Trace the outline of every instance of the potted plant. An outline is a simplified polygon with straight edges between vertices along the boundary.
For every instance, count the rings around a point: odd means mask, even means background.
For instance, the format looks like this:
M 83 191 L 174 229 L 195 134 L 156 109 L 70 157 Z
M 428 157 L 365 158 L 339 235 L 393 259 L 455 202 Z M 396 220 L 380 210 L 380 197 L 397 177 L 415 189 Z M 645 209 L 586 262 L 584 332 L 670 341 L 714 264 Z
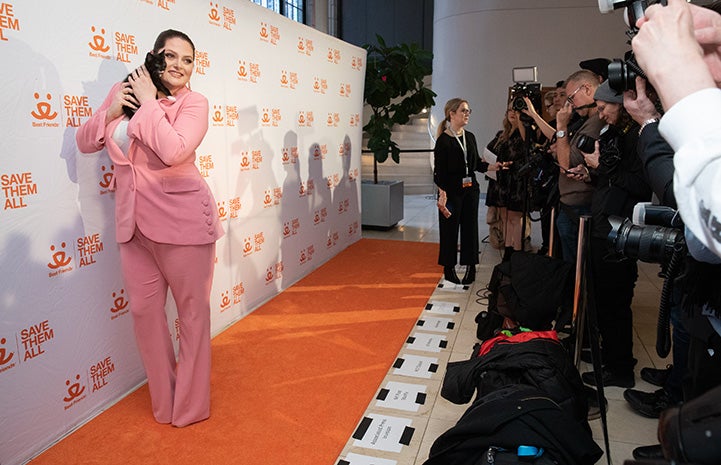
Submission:
M 383 186 L 378 181 L 377 165 L 386 161 L 389 155 L 394 162 L 399 163 L 401 150 L 391 138 L 393 126 L 407 124 L 411 117 L 434 105 L 435 93 L 424 85 L 424 78 L 432 73 L 432 53 L 421 48 L 416 44 L 400 44 L 389 47 L 380 35 L 376 35 L 377 45 L 366 44 L 362 47 L 367 50 L 366 70 L 364 90 L 364 101 L 372 110 L 369 120 L 363 127 L 368 139 L 366 152 L 373 152 L 373 185 L 385 187 L 395 192 L 394 196 L 398 197 L 398 186 Z M 371 189 L 364 184 L 363 201 L 364 208 L 363 225 L 391 226 L 402 218 L 403 202 L 402 182 L 397 181 L 400 185 L 400 218 L 398 218 L 398 206 L 390 200 L 382 200 L 383 194 L 371 194 Z M 390 211 L 390 220 L 371 220 L 366 212 L 375 213 L 379 211 L 384 217 L 386 211 Z M 373 206 L 369 203 L 377 197 L 387 205 Z M 384 224 L 373 224 L 380 222 Z

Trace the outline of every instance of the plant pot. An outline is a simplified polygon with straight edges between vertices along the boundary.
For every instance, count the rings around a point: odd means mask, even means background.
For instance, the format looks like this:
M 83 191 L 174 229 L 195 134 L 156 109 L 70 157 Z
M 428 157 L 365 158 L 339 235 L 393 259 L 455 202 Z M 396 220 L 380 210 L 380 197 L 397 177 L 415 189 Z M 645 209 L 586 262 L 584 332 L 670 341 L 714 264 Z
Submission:
M 361 218 L 363 226 L 367 226 L 385 228 L 391 228 L 403 219 L 404 207 L 404 194 L 403 181 L 380 181 L 376 184 L 371 181 L 362 181 L 361 186 Z

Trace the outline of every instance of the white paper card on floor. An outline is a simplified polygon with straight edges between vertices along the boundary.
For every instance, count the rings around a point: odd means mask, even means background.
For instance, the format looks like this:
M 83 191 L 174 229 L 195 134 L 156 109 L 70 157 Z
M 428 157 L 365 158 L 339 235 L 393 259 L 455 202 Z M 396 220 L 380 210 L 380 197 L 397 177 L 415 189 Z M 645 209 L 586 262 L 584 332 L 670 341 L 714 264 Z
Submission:
M 353 436 L 354 441 L 353 446 L 399 453 L 404 445 L 408 446 L 416 429 L 411 427 L 412 423 L 411 419 L 376 414 L 371 413 L 364 417 Z
M 390 381 L 380 390 L 376 398 L 375 406 L 382 407 L 413 412 L 417 412 L 420 406 L 426 403 L 428 386 Z
M 449 315 L 457 315 L 460 311 L 460 306 L 452 302 L 442 301 L 431 301 L 426 304 L 425 311 L 431 313 Z
M 368 456 L 352 453 L 348 453 L 345 458 L 338 461 L 337 465 L 397 465 L 398 462 L 394 460 Z
M 393 366 L 394 369 L 392 374 L 397 375 L 407 376 L 430 379 L 438 370 L 438 364 L 439 360 L 437 358 L 412 355 L 407 354 L 403 354 L 397 358 L 397 359 Z
M 440 352 L 448 346 L 448 341 L 443 336 L 434 334 L 414 332 L 406 341 L 406 348 L 413 350 L 431 352 Z
M 427 331 L 443 333 L 447 333 L 455 328 L 455 323 L 452 319 L 448 318 L 438 317 L 422 316 L 417 323 L 417 327 L 422 330 Z

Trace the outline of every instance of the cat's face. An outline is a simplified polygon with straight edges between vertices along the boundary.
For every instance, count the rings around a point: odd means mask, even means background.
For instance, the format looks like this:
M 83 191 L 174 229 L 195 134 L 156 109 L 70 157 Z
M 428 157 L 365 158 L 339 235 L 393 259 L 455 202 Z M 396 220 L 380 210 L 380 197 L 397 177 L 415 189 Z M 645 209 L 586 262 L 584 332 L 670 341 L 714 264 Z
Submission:
M 166 61 L 166 67 L 160 78 L 161 82 L 166 86 L 169 91 L 173 94 L 178 90 L 187 85 L 192 74 L 194 66 L 194 58 L 192 46 L 186 41 L 178 37 L 167 39 L 165 46 L 161 52 L 164 52 Z

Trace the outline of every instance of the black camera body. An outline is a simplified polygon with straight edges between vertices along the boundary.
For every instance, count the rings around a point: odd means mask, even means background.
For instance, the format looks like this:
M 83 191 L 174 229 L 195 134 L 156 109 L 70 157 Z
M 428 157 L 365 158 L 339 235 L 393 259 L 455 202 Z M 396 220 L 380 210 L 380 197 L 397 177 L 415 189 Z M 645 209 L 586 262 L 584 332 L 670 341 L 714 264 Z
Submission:
M 155 54 L 151 51 L 146 54 L 145 63 L 144 61 L 145 66 L 148 71 L 152 81 L 158 91 L 164 93 L 167 97 L 171 94 L 161 81 L 160 78 L 166 67 L 166 62 L 165 55 L 163 52 Z M 125 106 L 121 107 L 128 118 L 132 118 L 136 111 L 135 109 Z M 128 82 L 130 74 L 124 79 L 124 82 Z
M 638 75 L 646 80 L 646 75 L 637 62 L 632 51 L 627 51 L 623 59 L 614 59 L 608 66 L 608 76 L 609 86 L 614 90 L 618 92 L 622 92 L 635 89 L 635 79 Z M 625 8 L 625 15 L 624 19 L 629 28 L 626 34 L 629 37 L 628 44 L 638 31 L 635 25 L 638 19 L 644 17 L 646 8 L 653 4 L 660 4 L 666 6 L 667 0 L 599 0 L 599 8 L 602 13 L 606 13 L 619 8 Z
M 516 111 L 522 111 L 527 109 L 527 106 L 524 97 L 528 97 L 531 101 L 537 113 L 542 106 L 541 83 L 516 83 L 511 89 L 510 94 L 511 108 Z

